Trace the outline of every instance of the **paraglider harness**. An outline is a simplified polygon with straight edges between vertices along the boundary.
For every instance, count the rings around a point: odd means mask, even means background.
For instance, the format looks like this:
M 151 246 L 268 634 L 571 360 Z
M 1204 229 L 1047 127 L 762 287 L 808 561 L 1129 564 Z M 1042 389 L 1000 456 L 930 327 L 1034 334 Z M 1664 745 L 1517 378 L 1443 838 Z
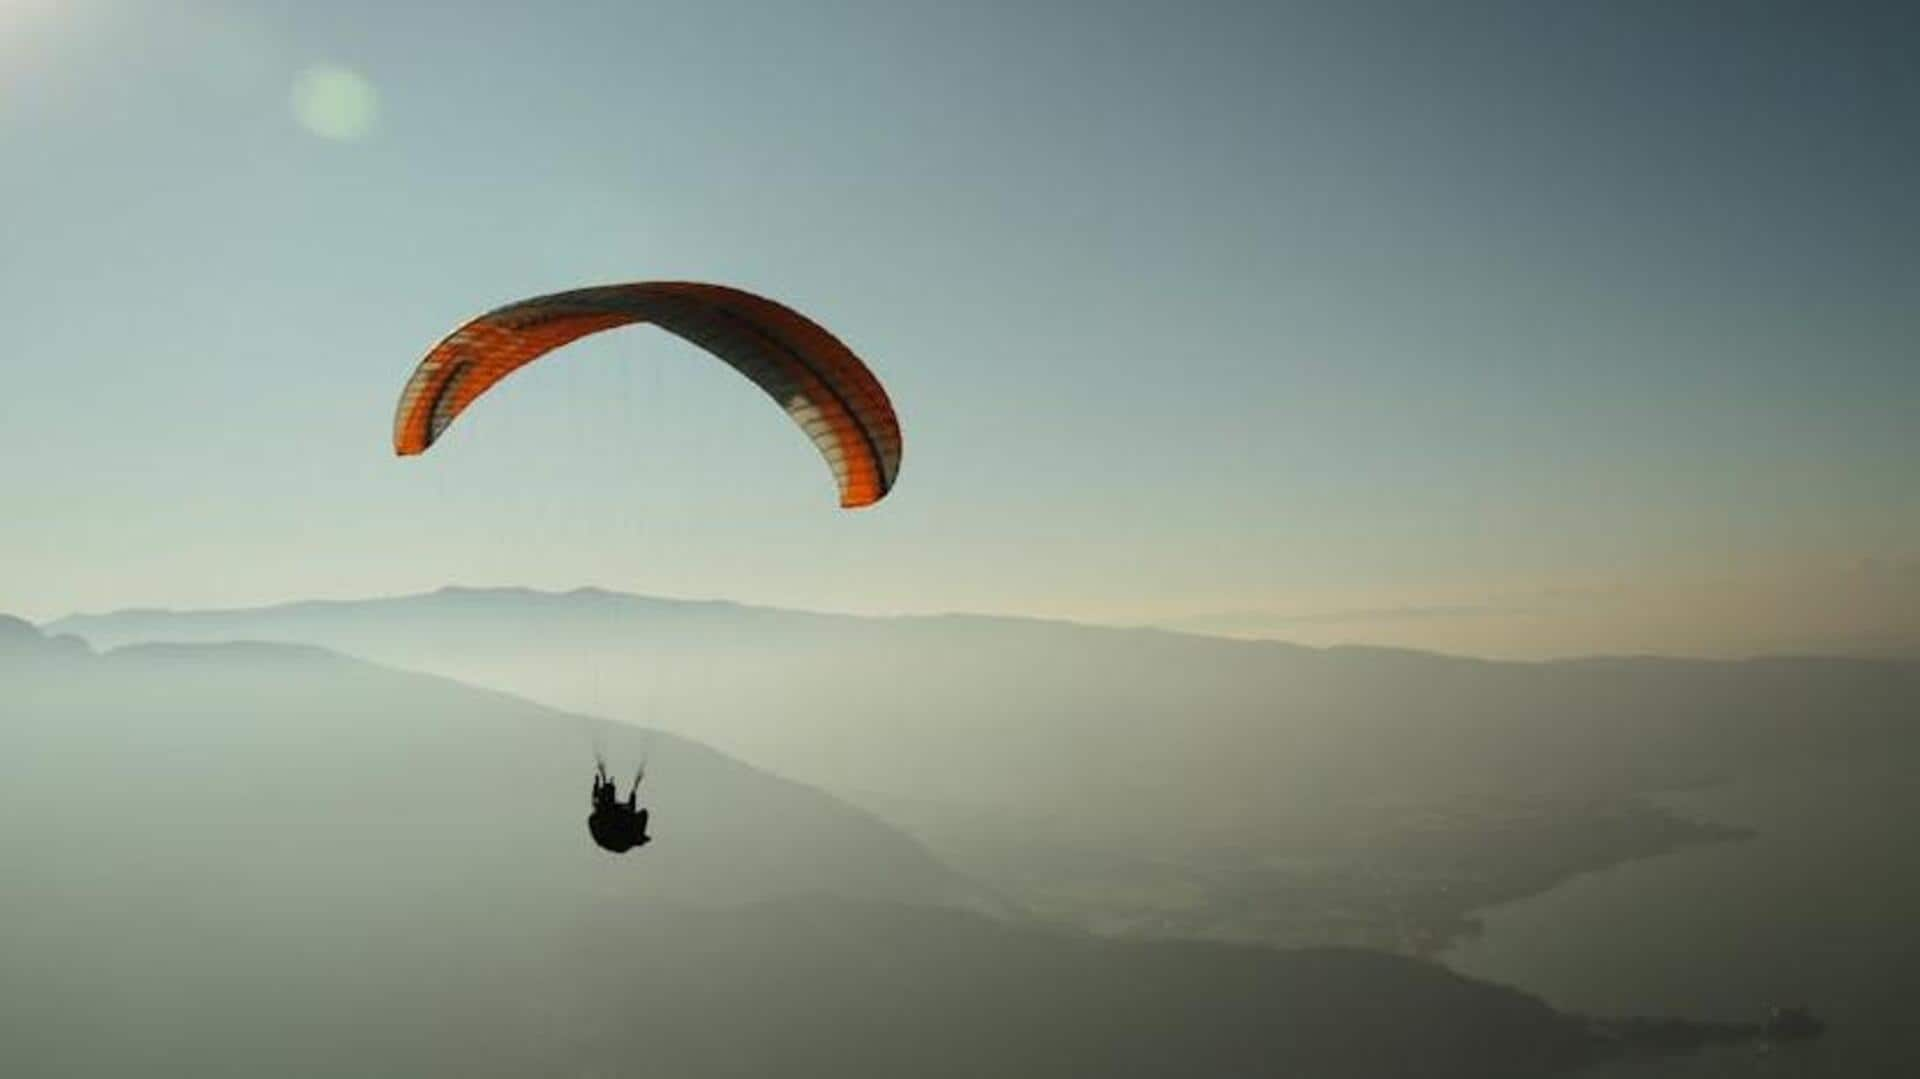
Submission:
M 628 797 L 623 801 L 618 798 L 617 785 L 608 775 L 604 760 L 598 760 L 592 795 L 593 810 L 588 819 L 589 830 L 596 844 L 611 853 L 623 853 L 649 843 L 651 838 L 647 833 L 649 810 L 637 807 L 637 790 L 644 776 L 644 764 L 637 772 Z

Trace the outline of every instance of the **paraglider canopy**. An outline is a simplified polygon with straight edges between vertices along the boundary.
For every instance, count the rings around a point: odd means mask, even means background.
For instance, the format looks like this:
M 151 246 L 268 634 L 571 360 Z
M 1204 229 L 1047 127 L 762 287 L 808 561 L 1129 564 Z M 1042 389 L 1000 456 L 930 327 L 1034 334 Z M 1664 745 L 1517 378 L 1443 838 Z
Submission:
M 834 474 L 843 508 L 865 507 L 885 497 L 894 484 L 902 457 L 901 429 L 885 389 L 864 363 L 831 333 L 802 315 L 772 300 L 725 286 L 686 282 L 645 282 L 578 289 L 514 302 L 472 319 L 441 340 L 419 364 L 400 397 L 394 423 L 394 449 L 403 457 L 426 452 L 470 404 L 514 371 L 583 336 L 629 324 L 647 322 L 694 343 L 739 371 L 776 401 L 813 442 Z

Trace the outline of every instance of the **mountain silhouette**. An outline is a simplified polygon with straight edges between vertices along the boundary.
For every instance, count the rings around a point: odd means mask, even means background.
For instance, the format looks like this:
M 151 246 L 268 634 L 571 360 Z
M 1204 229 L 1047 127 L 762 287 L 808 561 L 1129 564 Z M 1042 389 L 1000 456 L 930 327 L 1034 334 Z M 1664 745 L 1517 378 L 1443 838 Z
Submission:
M 1065 821 L 1114 842 L 1182 844 L 1200 831 L 1256 838 L 1347 806 L 1466 797 L 1636 793 L 1914 743 L 1911 703 L 1920 697 L 1920 663 L 1802 657 L 1726 662 L 1626 657 L 1540 663 L 1494 662 L 1378 648 L 1316 648 L 1034 620 L 969 616 L 868 618 L 630 596 L 596 590 L 448 589 L 426 595 L 218 612 L 139 611 L 62 619 L 51 627 L 103 646 L 146 640 L 268 640 L 304 642 L 526 695 L 562 707 L 668 726 L 758 764 L 836 791 L 941 802 Z
M 96 654 L 4 621 L 9 660 L 0 748 L 0 850 L 11 878 L 0 900 L 11 943 L 0 979 L 0 1062 L 12 1073 L 385 1073 L 475 1075 L 661 1072 L 673 1075 L 1163 1075 L 1278 1072 L 1358 1078 L 1551 1076 L 1625 1048 L 1600 1025 L 1418 960 L 1333 948 L 1297 950 L 1092 937 L 1025 920 L 868 813 L 675 736 L 561 713 L 500 693 L 353 660 L 309 645 L 153 643 Z M 616 758 L 648 757 L 656 843 L 630 859 L 601 855 L 584 834 L 590 742 Z
M 0 846 L 10 875 L 0 905 L 11 943 L 0 985 L 0 1058 L 14 1074 L 290 1072 L 518 1075 L 656 1071 L 685 1076 L 897 1074 L 1148 1075 L 1255 1072 L 1356 1076 L 1544 1076 L 1605 1051 L 1587 1024 L 1526 996 L 1407 959 L 1357 952 L 1105 940 L 985 917 L 980 893 L 900 833 L 818 791 L 765 774 L 682 738 L 599 723 L 434 677 L 389 670 L 309 646 L 152 644 L 92 654 L 7 624 L 6 722 L 0 725 Z M 603 856 L 582 833 L 590 758 L 581 734 L 617 757 L 647 752 L 657 843 L 630 859 Z

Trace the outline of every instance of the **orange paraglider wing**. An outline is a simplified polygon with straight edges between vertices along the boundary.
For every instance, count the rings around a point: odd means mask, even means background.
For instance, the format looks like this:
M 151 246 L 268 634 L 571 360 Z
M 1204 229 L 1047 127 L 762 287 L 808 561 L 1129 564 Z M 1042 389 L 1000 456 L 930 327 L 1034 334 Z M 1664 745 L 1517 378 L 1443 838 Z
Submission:
M 844 508 L 866 507 L 880 500 L 892 489 L 902 456 L 901 429 L 886 392 L 867 366 L 833 335 L 804 316 L 772 300 L 725 286 L 683 282 L 650 282 L 586 288 L 521 300 L 481 315 L 447 335 L 423 358 L 401 395 L 394 422 L 394 450 L 404 456 L 425 453 L 470 404 L 517 369 L 581 337 L 632 323 L 651 323 L 705 349 L 740 372 L 775 400 L 814 443 L 834 473 Z

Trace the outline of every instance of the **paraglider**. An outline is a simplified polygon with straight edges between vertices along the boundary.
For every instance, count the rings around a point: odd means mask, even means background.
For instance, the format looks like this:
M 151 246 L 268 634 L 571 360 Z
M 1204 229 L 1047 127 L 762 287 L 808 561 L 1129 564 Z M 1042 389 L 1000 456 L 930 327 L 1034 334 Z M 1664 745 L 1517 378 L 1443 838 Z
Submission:
M 623 853 L 647 844 L 652 838 L 646 833 L 650 812 L 637 804 L 637 790 L 644 776 L 644 767 L 637 772 L 628 797 L 623 801 L 618 798 L 617 785 L 607 774 L 604 761 L 598 761 L 592 792 L 592 811 L 588 819 L 589 832 L 597 845 L 612 853 Z
M 419 364 L 401 395 L 394 421 L 393 446 L 402 457 L 425 453 L 467 407 L 514 371 L 583 336 L 634 323 L 651 323 L 704 349 L 746 376 L 777 402 L 812 441 L 834 474 L 843 508 L 867 507 L 884 498 L 894 485 L 902 457 L 901 429 L 884 387 L 861 360 L 827 330 L 802 315 L 772 300 L 725 286 L 686 282 L 646 282 L 585 288 L 519 300 L 474 318 L 441 340 Z
M 439 341 L 419 363 L 401 393 L 393 421 L 393 448 L 401 457 L 423 454 L 437 442 L 461 413 L 513 372 L 582 337 L 630 324 L 649 323 L 691 342 L 736 369 L 775 401 L 811 440 L 831 470 L 844 508 L 868 507 L 884 498 L 894 486 L 902 456 L 902 432 L 887 392 L 865 363 L 835 336 L 805 316 L 770 299 L 725 286 L 688 282 L 644 282 L 583 288 L 519 300 L 473 318 Z M 647 845 L 649 812 L 636 804 L 641 772 L 624 802 L 601 761 L 595 773 L 588 828 L 596 845 L 619 854 Z

